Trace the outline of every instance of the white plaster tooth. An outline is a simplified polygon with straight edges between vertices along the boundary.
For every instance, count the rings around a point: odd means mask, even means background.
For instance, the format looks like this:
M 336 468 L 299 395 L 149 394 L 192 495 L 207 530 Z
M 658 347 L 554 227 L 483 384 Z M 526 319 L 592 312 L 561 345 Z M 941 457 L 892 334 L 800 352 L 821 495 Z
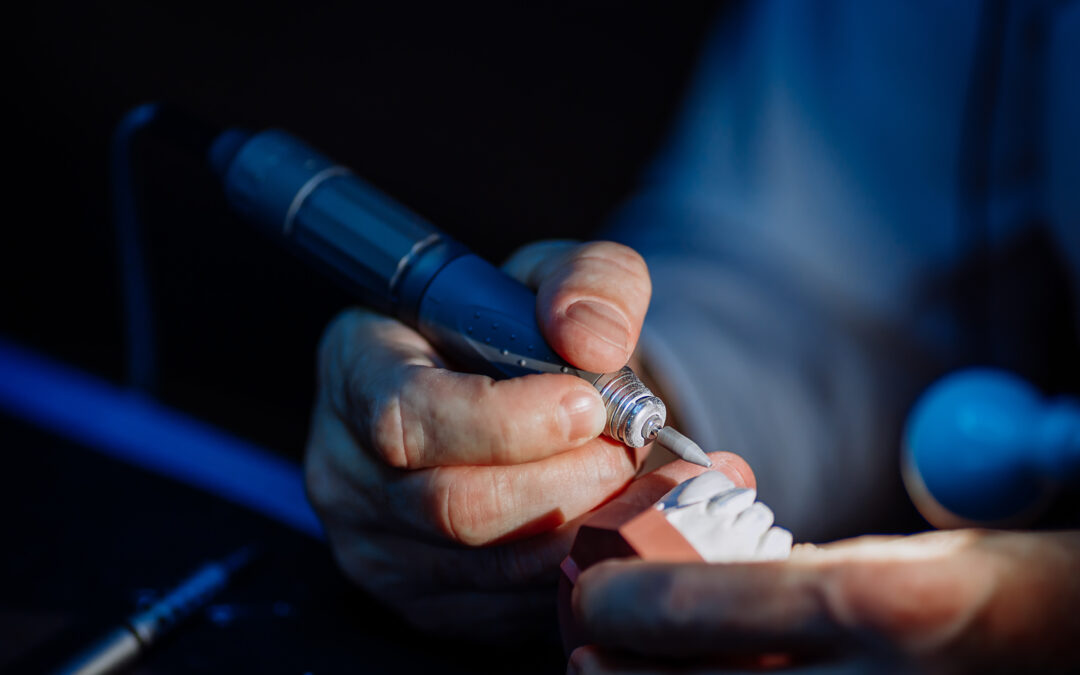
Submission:
M 706 508 L 707 513 L 712 517 L 727 516 L 734 517 L 739 515 L 753 504 L 756 498 L 756 490 L 749 488 L 737 488 L 714 495 L 709 501 Z
M 670 511 L 667 516 L 669 521 L 707 562 L 730 562 L 752 560 L 758 544 L 761 533 L 747 527 L 735 528 L 736 514 L 722 513 L 716 516 L 708 515 L 705 503 L 700 502 L 691 506 Z
M 665 516 L 669 522 L 678 527 L 680 524 L 699 521 L 704 521 L 708 519 L 705 512 L 705 503 L 701 502 L 684 507 L 677 507 L 665 510 Z
M 714 539 L 705 538 L 699 541 L 692 541 L 690 542 L 701 556 L 704 561 L 709 563 L 730 562 L 727 557 L 725 544 L 721 541 L 714 540 Z
M 761 538 L 754 556 L 755 560 L 766 561 L 773 561 L 786 560 L 790 555 L 793 543 L 793 536 L 791 532 L 781 527 L 771 527 Z
M 707 562 L 735 562 L 751 560 L 757 548 L 759 538 L 751 533 L 728 527 L 723 530 L 703 533 L 698 544 L 694 544 Z
M 664 511 L 678 507 L 678 498 L 687 485 L 686 481 L 677 485 L 667 492 L 654 506 L 657 510 Z
M 725 530 L 713 532 L 711 542 L 703 544 L 703 548 L 707 549 L 710 561 L 721 562 L 754 561 L 761 538 L 773 523 L 773 514 L 767 506 L 759 502 L 754 502 L 735 518 Z
M 684 529 L 695 532 L 720 532 L 729 528 L 733 525 L 735 519 L 734 515 L 721 514 L 717 517 L 707 513 L 707 502 L 698 502 L 698 503 L 685 507 L 668 510 L 665 515 L 670 523 L 678 529 Z
M 709 559 L 709 550 L 717 540 L 722 540 L 724 535 L 723 531 L 716 532 L 716 524 L 711 519 L 704 516 L 703 505 L 695 505 L 679 511 L 688 511 L 698 506 L 702 507 L 697 516 L 684 517 L 675 519 L 669 517 L 669 521 L 682 536 L 707 562 Z
M 668 520 L 702 557 L 705 561 L 712 561 L 713 551 L 722 544 L 733 519 L 726 523 L 710 517 L 705 514 L 705 503 L 700 503 L 687 507 L 668 512 Z
M 759 537 L 765 533 L 773 524 L 774 520 L 774 514 L 768 506 L 761 502 L 755 502 L 738 516 L 733 525 L 733 529 L 753 533 Z
M 742 531 L 736 528 L 732 528 L 729 532 L 728 539 L 729 550 L 728 554 L 731 561 L 748 561 L 753 560 L 760 540 L 760 535 L 752 532 Z
M 676 496 L 678 506 L 684 506 L 698 502 L 706 501 L 718 494 L 734 489 L 736 485 L 726 475 L 718 471 L 706 471 L 684 483 L 685 488 Z
M 717 472 L 708 472 L 677 486 L 656 506 L 664 511 L 667 519 L 707 562 L 719 563 L 786 559 L 791 550 L 792 534 L 783 528 L 771 527 L 775 516 L 768 506 L 756 501 L 756 491 L 749 488 L 736 488 L 726 476 Z M 719 479 L 712 476 L 705 478 L 709 474 L 717 474 Z

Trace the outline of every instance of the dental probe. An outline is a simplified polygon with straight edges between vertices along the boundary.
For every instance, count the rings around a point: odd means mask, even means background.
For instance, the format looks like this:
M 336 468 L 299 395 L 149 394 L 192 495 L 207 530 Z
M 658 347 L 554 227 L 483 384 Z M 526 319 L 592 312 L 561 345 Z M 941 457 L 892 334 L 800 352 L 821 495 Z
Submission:
M 210 161 L 224 183 L 226 198 L 235 210 L 333 273 L 368 306 L 396 317 L 414 328 L 463 369 L 500 379 L 535 373 L 570 373 L 590 382 L 602 396 L 608 414 L 604 434 L 634 449 L 655 440 L 681 458 L 706 467 L 711 466 L 708 456 L 688 438 L 665 426 L 666 408 L 662 400 L 647 388 L 629 367 L 610 373 L 594 373 L 574 368 L 557 355 L 543 338 L 535 316 L 536 296 L 530 289 L 466 249 L 456 241 L 294 137 L 277 129 L 254 133 L 228 129 L 210 147 Z

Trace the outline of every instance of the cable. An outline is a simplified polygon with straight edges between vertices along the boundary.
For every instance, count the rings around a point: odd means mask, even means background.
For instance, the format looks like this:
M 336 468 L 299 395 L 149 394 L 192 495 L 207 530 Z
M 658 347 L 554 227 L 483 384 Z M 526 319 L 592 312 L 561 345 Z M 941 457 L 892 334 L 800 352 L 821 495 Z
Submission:
M 126 376 L 129 386 L 151 393 L 156 388 L 157 368 L 155 329 L 149 286 L 149 280 L 143 253 L 142 229 L 139 218 L 132 168 L 132 147 L 136 137 L 153 123 L 160 110 L 158 104 L 144 104 L 129 111 L 116 126 L 110 147 L 110 184 L 120 277 L 122 288 Z
M 218 130 L 202 121 L 174 107 L 160 103 L 147 103 L 130 110 L 117 125 L 110 144 L 110 189 L 122 288 L 126 378 L 132 388 L 152 394 L 157 386 L 157 348 L 151 288 L 145 255 L 144 229 L 141 221 L 133 168 L 133 152 L 136 141 L 146 130 L 187 151 L 196 151 L 200 160 L 204 160 Z

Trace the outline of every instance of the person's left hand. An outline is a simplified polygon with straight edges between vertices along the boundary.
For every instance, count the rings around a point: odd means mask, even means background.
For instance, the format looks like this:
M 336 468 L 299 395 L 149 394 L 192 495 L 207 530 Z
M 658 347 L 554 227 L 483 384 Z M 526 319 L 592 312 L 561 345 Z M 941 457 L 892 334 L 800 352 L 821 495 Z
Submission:
M 1080 666 L 1080 531 L 1032 533 L 976 530 L 929 532 L 906 537 L 864 537 L 821 546 L 799 545 L 786 562 L 706 565 L 609 561 L 590 568 L 579 579 L 573 593 L 573 610 L 591 644 L 571 654 L 569 673 L 686 673 L 729 672 L 733 669 L 827 667 L 827 672 L 864 672 L 864 668 L 924 672 L 1050 671 L 1073 672 Z

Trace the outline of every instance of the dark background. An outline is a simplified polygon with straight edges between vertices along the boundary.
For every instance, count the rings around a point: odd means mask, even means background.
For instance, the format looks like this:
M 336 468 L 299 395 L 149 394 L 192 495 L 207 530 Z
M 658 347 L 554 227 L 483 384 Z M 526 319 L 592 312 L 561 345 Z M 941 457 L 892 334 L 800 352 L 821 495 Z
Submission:
M 533 238 L 587 237 L 634 188 L 636 178 L 663 141 L 718 3 L 626 3 L 611 1 L 553 5 L 422 3 L 195 4 L 187 2 L 31 3 L 5 8 L 6 216 L 0 247 L 0 335 L 121 384 L 125 376 L 120 287 L 115 233 L 109 219 L 107 152 L 111 130 L 126 110 L 145 101 L 167 100 L 219 124 L 288 128 L 496 262 Z M 165 589 L 205 560 L 254 540 L 268 551 L 261 564 L 218 601 L 238 612 L 238 620 L 216 625 L 203 615 L 157 648 L 137 672 L 433 672 L 560 672 L 564 657 L 551 643 L 502 651 L 418 639 L 340 577 L 325 546 L 204 493 L 98 455 L 0 414 L 0 442 L 5 452 L 0 491 L 0 670 L 38 671 L 132 611 L 141 588 Z M 350 298 L 227 213 L 215 186 L 196 160 L 149 139 L 135 150 L 158 339 L 159 399 L 293 458 L 301 456 L 313 388 L 314 348 L 324 325 Z
M 109 222 L 107 151 L 111 130 L 126 110 L 144 101 L 169 100 L 219 124 L 288 128 L 497 263 L 523 242 L 546 237 L 586 237 L 635 187 L 636 177 L 662 142 L 717 3 L 625 3 L 611 1 L 551 5 L 426 3 L 197 4 L 182 2 L 25 4 L 10 19 L 7 92 L 15 183 L 8 180 L 9 205 L 18 208 L 0 252 L 3 288 L 0 333 L 118 381 L 124 377 L 121 312 L 114 231 Z M 350 298 L 227 214 L 215 186 L 193 158 L 149 140 L 136 153 L 157 327 L 161 399 L 276 449 L 299 455 L 313 388 L 313 353 L 321 328 Z

